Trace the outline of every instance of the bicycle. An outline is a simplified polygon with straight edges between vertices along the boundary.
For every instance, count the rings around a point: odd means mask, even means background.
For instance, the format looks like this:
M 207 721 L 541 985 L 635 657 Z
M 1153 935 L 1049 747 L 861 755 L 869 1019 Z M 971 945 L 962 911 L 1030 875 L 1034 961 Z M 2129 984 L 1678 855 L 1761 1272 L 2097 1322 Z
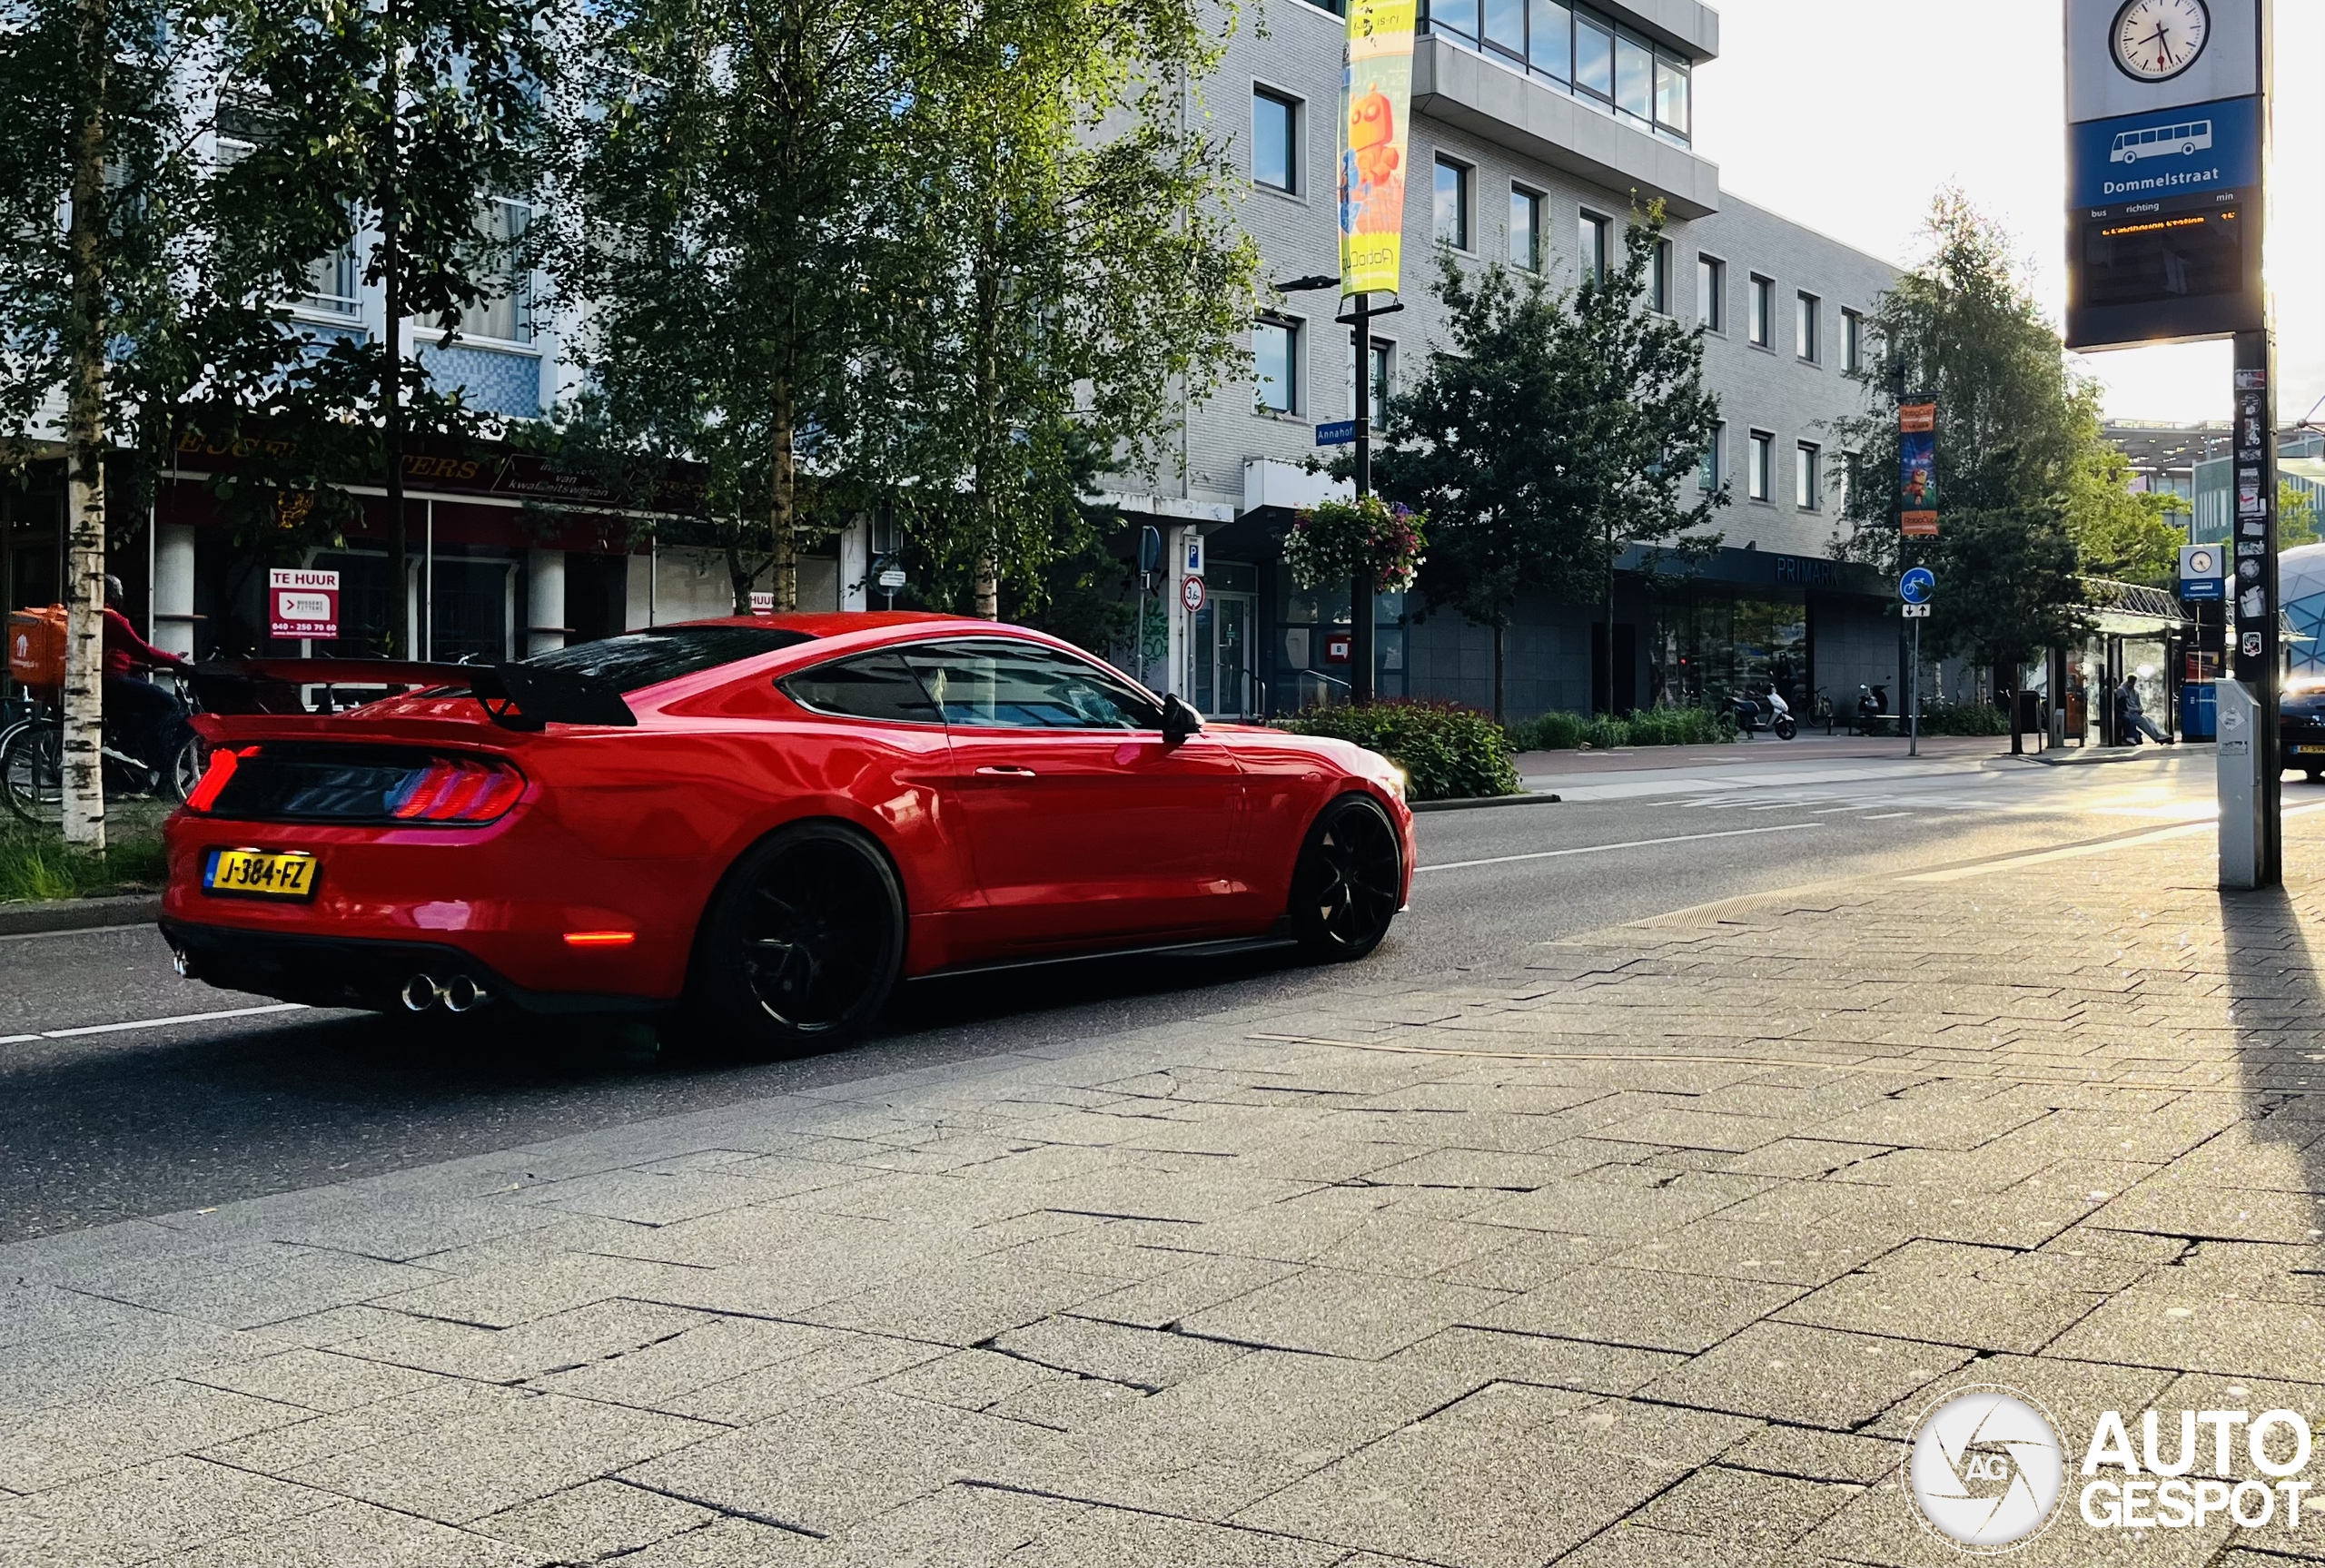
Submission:
M 29 824 L 60 826 L 63 816 L 63 723 L 61 712 L 54 705 L 34 699 L 25 716 L 0 734 L 0 799 L 11 814 Z M 183 711 L 175 721 L 162 765 L 152 764 L 119 745 L 111 722 L 107 724 L 100 752 L 107 795 L 143 794 L 182 804 L 198 782 L 208 763 L 209 745 L 193 730 Z M 171 676 L 183 708 L 187 708 L 183 678 Z

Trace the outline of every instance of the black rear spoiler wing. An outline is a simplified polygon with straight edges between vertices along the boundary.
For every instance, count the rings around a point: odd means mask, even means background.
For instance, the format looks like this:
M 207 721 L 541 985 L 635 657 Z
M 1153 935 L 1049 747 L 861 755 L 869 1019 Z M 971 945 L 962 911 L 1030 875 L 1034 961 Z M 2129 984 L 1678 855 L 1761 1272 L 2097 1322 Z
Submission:
M 468 689 L 495 725 L 515 731 L 536 732 L 551 723 L 634 728 L 638 720 L 619 690 L 609 682 L 569 672 L 516 665 L 480 666 L 390 660 L 260 658 L 198 665 L 192 678 L 203 709 L 220 715 L 306 715 L 301 689 L 307 685 Z

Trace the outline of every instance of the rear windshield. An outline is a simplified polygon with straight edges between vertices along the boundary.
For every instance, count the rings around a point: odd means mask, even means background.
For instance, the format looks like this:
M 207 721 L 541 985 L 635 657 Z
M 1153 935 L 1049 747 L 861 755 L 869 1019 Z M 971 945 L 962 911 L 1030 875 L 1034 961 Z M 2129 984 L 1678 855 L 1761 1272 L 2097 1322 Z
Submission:
M 624 694 L 813 640 L 807 633 L 770 626 L 713 625 L 649 628 L 558 649 L 520 661 L 524 667 L 544 668 L 608 681 Z

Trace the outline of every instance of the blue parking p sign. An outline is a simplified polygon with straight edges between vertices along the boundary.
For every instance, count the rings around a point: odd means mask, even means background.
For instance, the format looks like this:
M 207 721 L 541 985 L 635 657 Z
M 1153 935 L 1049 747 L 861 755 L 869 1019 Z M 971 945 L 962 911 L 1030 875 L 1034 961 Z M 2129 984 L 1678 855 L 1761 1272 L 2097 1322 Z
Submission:
M 1933 597 L 1935 584 L 1934 576 L 1927 568 L 1918 567 L 1908 569 L 1902 577 L 1898 585 L 1901 600 L 1909 605 L 1919 605 L 1928 603 Z

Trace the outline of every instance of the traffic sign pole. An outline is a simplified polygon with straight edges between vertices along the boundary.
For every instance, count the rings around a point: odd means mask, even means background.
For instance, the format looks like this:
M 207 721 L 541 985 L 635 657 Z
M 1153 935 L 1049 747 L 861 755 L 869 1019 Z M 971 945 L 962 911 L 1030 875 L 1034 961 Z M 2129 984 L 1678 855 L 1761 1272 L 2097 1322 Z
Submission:
M 1909 757 L 1918 757 L 1919 680 L 1921 664 L 1920 650 L 1922 616 L 1913 618 L 1912 666 L 1909 686 Z
M 1909 737 L 1909 756 L 1918 757 L 1918 737 L 1921 624 L 1929 615 L 1935 586 L 1934 576 L 1925 567 L 1914 567 L 1904 573 L 1899 581 L 1899 593 L 1903 605 L 1902 614 L 1913 623 L 1906 719 Z

